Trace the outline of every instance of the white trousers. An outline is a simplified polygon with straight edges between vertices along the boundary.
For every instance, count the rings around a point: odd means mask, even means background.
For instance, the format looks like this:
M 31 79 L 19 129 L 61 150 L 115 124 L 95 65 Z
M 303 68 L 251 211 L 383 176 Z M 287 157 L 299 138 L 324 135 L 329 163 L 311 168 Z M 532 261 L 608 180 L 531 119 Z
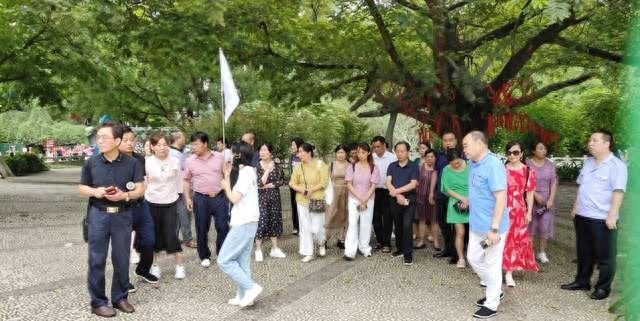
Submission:
M 314 243 L 318 245 L 324 245 L 325 237 L 324 225 L 325 221 L 325 213 L 310 213 L 308 206 L 299 204 L 297 205 L 299 220 L 299 253 L 304 256 L 309 256 L 313 255 L 314 249 Z
M 348 225 L 345 242 L 345 255 L 349 257 L 354 258 L 358 249 L 366 256 L 371 254 L 370 240 L 373 215 L 374 200 L 370 199 L 367 203 L 367 209 L 361 212 L 356 209 L 360 202 L 349 196 L 347 205 L 348 209 Z
M 506 234 L 500 234 L 500 239 L 499 244 L 483 249 L 479 243 L 486 238 L 486 234 L 481 234 L 474 232 L 470 232 L 467 254 L 468 261 L 481 280 L 486 284 L 485 294 L 486 300 L 484 306 L 490 309 L 496 311 L 500 302 L 500 296 L 502 292 L 502 266 L 503 252 L 505 244 Z

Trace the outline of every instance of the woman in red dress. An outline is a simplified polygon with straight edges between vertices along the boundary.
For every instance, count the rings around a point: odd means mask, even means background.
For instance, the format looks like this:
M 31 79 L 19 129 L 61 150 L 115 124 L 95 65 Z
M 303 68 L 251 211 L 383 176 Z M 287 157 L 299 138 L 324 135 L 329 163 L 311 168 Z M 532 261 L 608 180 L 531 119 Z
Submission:
M 509 214 L 510 223 L 509 230 L 506 236 L 502 267 L 505 272 L 505 282 L 507 286 L 514 287 L 515 285 L 512 274 L 513 271 L 530 271 L 537 272 L 538 270 L 533 252 L 532 243 L 528 231 L 528 225 L 532 217 L 532 211 L 535 188 L 535 172 L 522 162 L 523 157 L 522 146 L 517 142 L 509 142 L 506 147 L 506 154 L 508 161 L 506 165 L 507 173 L 507 207 L 510 209 Z

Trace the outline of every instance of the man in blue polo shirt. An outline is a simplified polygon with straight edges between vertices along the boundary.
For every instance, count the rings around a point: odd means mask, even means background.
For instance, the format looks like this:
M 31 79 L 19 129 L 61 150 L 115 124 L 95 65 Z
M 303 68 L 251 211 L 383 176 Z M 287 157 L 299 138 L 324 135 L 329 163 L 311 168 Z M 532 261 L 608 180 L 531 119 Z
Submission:
M 412 251 L 413 247 L 412 232 L 412 226 L 415 215 L 416 189 L 417 183 L 419 176 L 419 169 L 418 165 L 408 159 L 410 146 L 407 142 L 401 141 L 395 145 L 394 150 L 398 160 L 392 163 L 388 166 L 386 178 L 386 185 L 391 198 L 389 208 L 391 214 L 393 218 L 396 238 L 396 250 L 390 255 L 393 257 L 404 257 L 404 265 L 408 266 L 412 265 Z
M 599 276 L 593 292 L 590 297 L 595 300 L 602 300 L 609 296 L 615 273 L 616 237 L 617 222 L 620 208 L 626 188 L 628 175 L 626 165 L 612 153 L 614 146 L 613 136 L 610 132 L 603 130 L 592 134 L 588 143 L 589 152 L 593 156 L 586 160 L 577 180 L 579 187 L 576 200 L 571 214 L 574 219 L 576 234 L 576 248 L 578 261 L 577 268 L 577 275 L 572 283 L 562 285 L 561 288 L 567 290 L 589 290 L 591 277 L 594 264 L 598 264 Z
M 482 132 L 472 131 L 463 138 L 463 147 L 466 155 L 471 161 L 469 177 L 469 199 L 470 212 L 469 217 L 470 231 L 467 255 L 468 261 L 481 280 L 486 285 L 485 298 L 478 300 L 475 304 L 481 308 L 473 314 L 474 317 L 483 319 L 495 316 L 502 294 L 502 261 L 505 237 L 509 227 L 508 214 L 506 207 L 506 199 L 507 177 L 504 165 L 496 155 L 490 152 L 486 136 Z
M 135 158 L 120 153 L 118 147 L 121 143 L 123 134 L 122 126 L 108 121 L 98 127 L 96 137 L 97 144 L 100 150 L 100 154 L 92 157 L 83 166 L 80 184 L 78 188 L 81 195 L 89 198 L 88 229 L 88 288 L 91 298 L 91 313 L 104 317 L 112 317 L 116 314 L 115 310 L 107 305 L 108 301 L 105 292 L 105 267 L 109 244 L 111 243 L 111 259 L 113 266 L 113 277 L 111 291 L 111 302 L 114 307 L 126 313 L 134 313 L 134 308 L 127 300 L 129 277 L 129 265 L 131 233 L 132 229 L 132 211 L 130 201 L 144 196 L 143 171 L 141 164 Z

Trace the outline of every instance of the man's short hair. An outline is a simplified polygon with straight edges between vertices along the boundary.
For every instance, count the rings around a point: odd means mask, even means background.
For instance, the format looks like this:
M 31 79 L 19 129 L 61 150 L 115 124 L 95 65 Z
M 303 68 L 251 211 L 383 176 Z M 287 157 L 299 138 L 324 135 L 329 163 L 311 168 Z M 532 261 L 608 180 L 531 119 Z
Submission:
M 608 142 L 610 143 L 609 148 L 610 151 L 614 151 L 615 149 L 615 142 L 613 133 L 608 130 L 604 129 L 600 129 L 596 131 L 595 130 L 594 134 L 597 133 L 601 134 L 602 136 L 603 141 Z
M 136 134 L 131 127 L 126 125 L 122 125 L 122 133 L 124 137 L 124 134 L 131 133 L 135 136 L 136 136 Z
M 172 132 L 170 137 L 171 139 L 171 143 L 175 142 L 177 140 L 181 137 L 184 137 L 184 134 L 180 131 L 175 131 L 173 132 Z
M 198 140 L 207 145 L 209 144 L 209 137 L 207 133 L 198 131 L 198 132 L 193 133 L 190 138 L 190 142 L 194 143 L 197 139 Z
M 101 124 L 96 128 L 96 132 L 103 128 L 110 128 L 114 139 L 122 139 L 123 135 L 123 126 L 120 124 L 112 121 L 108 121 L 106 122 Z
M 386 141 L 385 137 L 379 135 L 374 137 L 373 138 L 371 142 L 372 143 L 378 142 L 386 145 Z
M 394 150 L 396 150 L 399 145 L 404 145 L 408 152 L 409 150 L 410 152 L 410 144 L 408 142 L 404 141 L 401 141 L 397 143 L 394 146 Z
M 475 130 L 468 133 L 468 134 L 474 141 L 478 141 L 482 142 L 485 146 L 488 146 L 488 141 L 486 135 L 481 131 Z

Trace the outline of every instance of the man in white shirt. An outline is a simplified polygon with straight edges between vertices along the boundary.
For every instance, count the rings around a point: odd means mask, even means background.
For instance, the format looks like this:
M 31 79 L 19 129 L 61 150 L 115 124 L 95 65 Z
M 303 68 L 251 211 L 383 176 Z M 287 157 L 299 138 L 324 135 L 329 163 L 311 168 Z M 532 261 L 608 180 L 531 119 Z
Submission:
M 373 226 L 377 242 L 373 250 L 382 250 L 383 253 L 391 253 L 391 237 L 393 226 L 393 219 L 390 212 L 390 197 L 384 180 L 381 179 L 376 187 L 373 218 Z M 372 139 L 373 155 L 374 162 L 379 171 L 379 177 L 386 177 L 388 165 L 398 160 L 397 157 L 392 153 L 387 150 L 387 144 L 385 138 L 381 136 L 377 136 Z

